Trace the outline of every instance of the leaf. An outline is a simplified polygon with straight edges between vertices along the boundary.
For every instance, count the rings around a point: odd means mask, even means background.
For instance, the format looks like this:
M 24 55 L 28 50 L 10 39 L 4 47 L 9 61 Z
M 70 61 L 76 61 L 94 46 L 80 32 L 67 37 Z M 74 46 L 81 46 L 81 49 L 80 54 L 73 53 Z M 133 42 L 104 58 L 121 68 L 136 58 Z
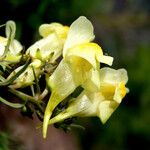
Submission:
M 4 83 L 5 79 L 4 77 L 0 75 L 0 81 L 3 81 Z
M 10 84 L 20 76 L 26 69 L 30 63 L 30 60 L 27 60 L 26 64 L 23 66 L 21 70 L 20 70 L 13 76 L 8 80 L 7 80 L 4 82 L 0 82 L 0 86 L 5 86 Z
M 7 37 L 11 40 L 9 41 L 13 41 L 13 40 L 15 36 L 16 30 L 16 25 L 14 21 L 11 20 L 6 22 L 6 27 L 5 31 L 6 37 Z
M 6 26 L 6 24 L 2 24 L 1 26 L 0 24 L 0 28 Z
M 5 104 L 11 107 L 16 108 L 21 108 L 26 104 L 14 103 L 10 102 L 6 100 L 1 97 L 0 96 L 0 101 Z
M 4 53 L 1 58 L 3 61 L 3 58 L 5 58 L 8 51 L 9 51 L 9 47 L 12 42 L 14 39 L 16 30 L 16 26 L 14 21 L 7 21 L 6 23 L 5 34 L 6 32 L 6 36 L 8 39 L 6 47 L 5 45 L 5 49 Z

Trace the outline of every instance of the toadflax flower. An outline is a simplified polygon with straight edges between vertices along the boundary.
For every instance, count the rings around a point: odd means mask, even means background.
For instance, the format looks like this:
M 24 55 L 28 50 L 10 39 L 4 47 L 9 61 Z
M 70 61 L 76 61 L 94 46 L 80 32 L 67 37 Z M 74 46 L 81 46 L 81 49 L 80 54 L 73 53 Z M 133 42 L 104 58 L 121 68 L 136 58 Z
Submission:
M 53 23 L 49 24 L 42 24 L 39 28 L 39 32 L 40 34 L 43 38 L 35 43 L 27 49 L 26 55 L 27 54 L 28 54 L 34 59 L 40 59 L 41 61 L 48 62 L 52 63 L 55 62 L 58 57 L 62 54 L 62 50 L 64 45 L 65 40 L 67 36 L 68 30 L 69 28 L 58 23 Z
M 85 17 L 81 16 L 76 20 L 72 23 L 69 29 L 68 35 L 64 45 L 63 52 L 63 58 L 62 60 L 54 72 L 49 78 L 48 81 L 48 85 L 51 89 L 51 95 L 46 108 L 44 116 L 43 129 L 43 137 L 46 137 L 48 122 L 50 118 L 55 107 L 68 96 L 79 86 L 81 85 L 82 87 L 88 91 L 93 92 L 98 91 L 100 87 L 100 77 L 99 72 L 100 62 L 107 63 L 105 64 L 111 65 L 113 60 L 113 58 L 109 56 L 104 56 L 101 48 L 98 44 L 91 42 L 94 38 L 93 26 L 92 25 L 90 21 Z
M 37 59 L 34 59 L 23 73 L 15 80 L 11 86 L 12 87 L 16 89 L 17 88 L 21 88 L 34 84 L 35 76 L 34 77 L 34 73 L 35 71 L 36 78 L 40 78 L 39 77 L 43 70 L 42 69 L 43 65 L 41 61 Z M 13 76 L 17 74 L 16 73 L 22 69 L 24 67 L 22 66 L 19 67 L 12 72 L 8 77 L 7 79 L 9 79 Z
M 114 111 L 119 105 L 126 94 L 128 90 L 125 86 L 126 82 L 127 84 L 128 78 L 127 73 L 125 69 L 121 69 L 117 70 L 105 67 L 105 68 L 100 69 L 100 89 L 97 91 L 92 93 L 90 92 L 85 90 L 75 99 L 70 100 L 70 103 L 67 109 L 57 115 L 49 121 L 49 125 L 63 120 L 74 116 L 82 117 L 93 116 L 98 116 L 102 122 L 103 123 L 105 123 Z
M 16 88 L 20 88 L 28 86 L 33 84 L 35 79 L 33 72 L 33 68 L 35 72 L 37 78 L 39 78 L 43 71 L 42 69 L 46 61 L 47 62 L 52 63 L 61 55 L 63 46 L 67 35 L 68 30 L 68 26 L 64 26 L 58 23 L 52 23 L 50 24 L 44 24 L 39 27 L 39 34 L 44 38 L 38 41 L 27 49 L 26 55 L 30 55 L 31 59 L 32 57 L 32 61 L 31 63 L 27 68 L 19 77 L 19 78 L 14 81 L 12 87 Z M 11 76 L 16 74 L 23 66 L 20 66 L 12 72 L 8 78 L 12 77 Z
M 3 67 L 9 64 L 13 64 L 19 62 L 21 58 L 21 52 L 23 48 L 19 41 L 18 41 L 14 39 L 16 30 L 16 27 L 15 22 L 11 21 L 7 21 L 9 22 L 6 22 L 6 38 L 1 36 L 0 37 L 0 58 L 1 64 Z

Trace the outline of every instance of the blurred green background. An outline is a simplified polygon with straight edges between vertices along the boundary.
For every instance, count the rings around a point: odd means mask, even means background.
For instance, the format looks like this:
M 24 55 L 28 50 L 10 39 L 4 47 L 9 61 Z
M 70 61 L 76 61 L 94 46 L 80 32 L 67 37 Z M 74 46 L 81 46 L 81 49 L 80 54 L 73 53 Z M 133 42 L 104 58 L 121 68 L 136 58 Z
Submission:
M 38 30 L 39 25 L 43 23 L 58 22 L 69 25 L 79 16 L 84 15 L 92 21 L 95 31 L 96 38 L 95 41 L 102 46 L 104 52 L 114 57 L 114 61 L 113 68 L 126 68 L 129 76 L 129 81 L 127 85 L 130 90 L 130 92 L 123 100 L 120 106 L 105 125 L 101 124 L 98 118 L 79 119 L 79 122 L 86 127 L 86 131 L 74 130 L 72 135 L 66 139 L 66 144 L 71 142 L 77 144 L 72 144 L 72 148 L 67 149 L 74 150 L 133 150 L 135 149 L 150 150 L 150 1 L 148 0 L 0 0 L 0 24 L 4 24 L 8 20 L 12 20 L 16 21 L 17 27 L 17 35 L 16 37 L 26 48 L 32 44 L 38 39 L 39 39 Z M 2 110 L 0 104 L 0 117 L 1 115 L 0 122 L 1 129 L 0 138 L 0 150 L 13 150 L 10 147 L 11 143 L 17 143 L 15 149 L 20 146 L 22 147 L 21 143 L 19 144 L 16 139 L 11 140 L 11 132 L 9 137 L 7 134 L 3 119 L 8 118 L 3 115 L 4 111 Z M 50 148 L 38 147 L 42 150 L 56 149 L 59 150 L 68 150 L 63 147 L 56 148 L 56 145 L 61 141 L 61 137 L 59 140 L 53 142 L 54 147 Z M 20 149 L 30 150 L 39 149 L 33 147 L 34 148 L 17 148 Z M 5 35 L 3 31 L 0 31 L 1 35 Z M 26 133 L 28 138 L 31 133 Z M 14 111 L 12 108 L 10 112 Z M 42 141 L 43 144 L 46 141 Z M 34 144 L 38 144 L 35 141 Z M 15 117 L 11 119 L 16 119 Z M 26 140 L 25 136 L 24 140 Z

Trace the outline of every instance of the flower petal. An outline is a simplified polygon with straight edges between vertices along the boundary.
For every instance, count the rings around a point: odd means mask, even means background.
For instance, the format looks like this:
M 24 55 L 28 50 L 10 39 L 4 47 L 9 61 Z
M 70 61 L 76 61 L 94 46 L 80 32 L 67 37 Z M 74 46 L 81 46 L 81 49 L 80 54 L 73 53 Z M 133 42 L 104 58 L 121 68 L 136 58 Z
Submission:
M 15 56 L 20 54 L 20 53 L 23 48 L 19 41 L 18 41 L 14 39 L 11 43 L 9 47 L 9 53 Z M 3 54 L 8 41 L 8 39 L 0 36 L 0 56 L 4 55 Z
M 98 63 L 97 62 L 96 58 L 99 54 L 99 57 L 103 55 L 102 49 L 101 48 L 98 44 L 94 43 L 83 43 L 85 44 L 80 44 L 73 47 L 67 50 L 67 52 L 64 58 L 65 59 L 69 59 L 69 57 L 73 56 L 77 56 L 82 58 L 88 61 L 95 69 L 97 68 L 97 64 L 100 64 Z
M 104 101 L 99 104 L 99 115 L 98 115 L 103 124 L 106 123 L 106 122 L 115 110 L 118 106 L 119 104 L 117 102 L 113 101 L 110 101 L 106 100 Z
M 78 114 L 82 113 L 81 114 L 83 113 L 81 112 L 83 112 L 90 107 L 92 103 L 91 102 L 87 96 L 86 96 L 84 92 L 81 94 L 75 99 L 69 100 L 72 101 L 70 104 L 67 109 L 57 115 L 53 118 L 49 120 L 49 124 L 51 124 L 62 121 L 62 120 L 73 117 L 74 116 L 83 116 Z
M 89 75 L 87 79 L 82 85 L 83 88 L 87 91 L 93 92 L 97 92 L 100 88 L 100 78 L 99 71 L 94 69 L 91 69 L 88 73 Z
M 69 27 L 67 26 L 63 26 L 62 24 L 58 23 L 52 23 L 50 24 L 42 24 L 39 28 L 39 32 L 42 37 L 46 37 L 51 34 L 54 33 L 55 33 L 61 38 L 66 38 L 68 33 Z
M 117 86 L 115 91 L 114 98 L 113 98 L 116 102 L 121 103 L 122 100 L 125 96 L 127 92 L 127 90 L 124 83 L 122 82 L 120 82 L 118 86 Z
M 54 91 L 58 93 L 60 93 L 58 94 L 62 97 L 66 97 L 66 94 L 68 97 L 68 93 L 72 92 L 72 89 L 73 91 L 76 87 L 75 82 L 74 84 L 73 76 L 70 66 L 63 60 L 62 60 L 52 75 L 49 77 L 48 84 L 52 91 Z
M 69 65 L 63 60 L 62 60 L 54 72 L 50 77 L 48 81 L 48 86 L 50 86 L 52 93 L 49 100 L 47 105 L 46 108 L 44 115 L 43 128 L 43 137 L 45 138 L 47 133 L 48 123 L 49 120 L 52 114 L 52 112 L 59 103 L 73 92 L 78 85 L 76 85 L 73 79 L 72 71 L 71 70 Z
M 99 62 L 107 64 L 110 66 L 112 65 L 113 61 L 113 57 L 109 56 L 101 55 L 103 56 L 98 55 L 101 56 L 97 58 Z
M 101 69 L 100 68 L 100 72 L 101 84 L 105 83 L 115 85 L 121 82 L 124 82 L 122 83 L 126 84 L 128 80 L 127 71 L 124 69 L 120 69 L 116 70 L 111 68 L 105 67 Z
M 93 29 L 93 25 L 91 23 L 86 17 L 82 16 L 80 17 L 71 24 L 70 29 L 68 34 L 67 39 L 64 46 L 63 55 L 64 57 L 67 53 L 67 50 L 72 47 L 79 44 L 86 43 L 87 43 L 93 40 L 95 36 L 94 37 Z
M 15 56 L 15 55 L 19 55 L 23 48 L 23 47 L 20 43 L 20 42 L 14 39 L 10 45 L 10 47 L 9 48 L 11 53 Z
M 38 41 L 30 47 L 27 50 L 26 54 L 30 54 L 31 57 L 37 59 L 41 59 L 43 61 L 47 61 L 54 62 L 61 54 L 63 46 L 63 44 L 59 39 L 55 33 L 51 34 L 45 38 L 42 39 Z

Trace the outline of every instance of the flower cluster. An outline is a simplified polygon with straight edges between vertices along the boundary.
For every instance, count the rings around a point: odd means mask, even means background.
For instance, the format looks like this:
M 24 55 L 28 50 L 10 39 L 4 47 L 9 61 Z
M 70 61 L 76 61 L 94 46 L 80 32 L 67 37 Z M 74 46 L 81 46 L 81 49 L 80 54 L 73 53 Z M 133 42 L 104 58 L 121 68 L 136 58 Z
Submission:
M 43 137 L 46 137 L 48 125 L 63 121 L 63 120 L 74 117 L 84 117 L 95 116 L 99 117 L 103 124 L 105 123 L 121 102 L 128 90 L 125 86 L 128 80 L 126 69 L 119 69 L 117 70 L 106 67 L 100 68 L 101 63 L 111 66 L 113 62 L 113 57 L 104 55 L 100 46 L 92 41 L 94 40 L 94 31 L 91 22 L 86 17 L 82 16 L 72 23 L 70 27 L 58 23 L 42 24 L 39 28 L 39 34 L 43 37 L 41 39 L 28 48 L 23 57 L 32 59 L 24 71 L 21 72 L 13 81 L 9 87 L 12 89 L 25 88 L 23 87 L 33 86 L 36 82 L 40 80 L 41 76 L 45 75 L 46 87 L 46 94 L 39 94 L 39 97 L 36 96 L 37 101 L 45 98 L 47 93 L 50 93 L 50 97 L 44 108 L 43 121 Z M 16 63 L 20 61 L 22 57 L 21 53 L 22 47 L 20 43 L 14 39 L 14 35 L 10 31 L 16 32 L 15 31 L 15 24 L 8 22 L 7 28 L 11 25 L 10 29 L 7 29 L 6 38 L 0 37 L 0 57 L 2 61 L 0 65 L 4 68 L 13 63 Z M 59 104 L 66 100 L 67 98 L 67 105 L 60 112 L 53 114 Z M 16 68 L 7 78 L 8 81 L 13 78 L 25 65 Z M 76 91 L 79 87 L 83 88 L 74 96 L 73 96 Z M 58 65 L 57 63 L 58 58 L 62 58 Z M 49 72 L 47 69 L 47 65 L 50 70 Z M 5 48 L 9 47 L 8 50 Z

